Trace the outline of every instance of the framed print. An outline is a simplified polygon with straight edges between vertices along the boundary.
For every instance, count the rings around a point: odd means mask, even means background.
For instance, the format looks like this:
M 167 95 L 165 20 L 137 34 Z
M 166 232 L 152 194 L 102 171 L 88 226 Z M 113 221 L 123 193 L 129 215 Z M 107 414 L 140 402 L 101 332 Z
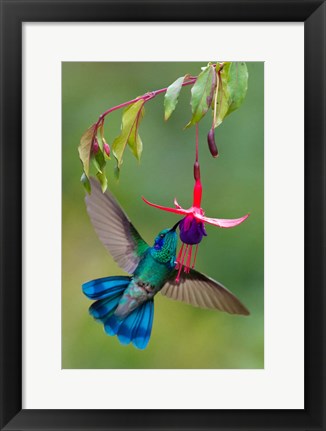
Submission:
M 325 5 L 324 1 L 220 2 L 167 2 L 1 1 L 2 34 L 1 102 L 1 429 L 221 429 L 325 429 L 325 306 L 324 259 L 325 31 Z M 80 180 L 93 190 L 86 196 Z M 119 183 L 113 177 L 119 168 Z M 195 96 L 202 90 L 205 98 Z
M 257 124 L 246 132 L 246 143 L 237 148 L 233 147 L 234 157 L 231 164 L 231 144 L 225 147 L 222 142 L 238 142 L 236 135 L 231 136 L 231 129 L 215 128 L 215 144 L 220 157 L 212 157 L 206 136 L 211 125 L 207 114 L 198 125 L 198 153 L 196 157 L 196 127 L 183 129 L 183 115 L 188 112 L 189 79 L 180 91 L 177 107 L 170 120 L 147 128 L 152 134 L 145 139 L 141 137 L 141 128 L 146 127 L 147 114 L 161 118 L 160 93 L 152 99 L 145 96 L 120 114 L 125 117 L 133 109 L 137 119 L 137 107 L 144 103 L 142 121 L 138 123 L 138 145 L 142 145 L 140 153 L 123 150 L 124 135 L 116 141 L 114 135 L 119 133 L 119 108 L 107 114 L 103 127 L 103 151 L 121 151 L 122 161 L 117 182 L 114 177 L 116 167 L 112 158 L 103 159 L 100 148 L 96 154 L 102 165 L 106 162 L 107 180 L 90 167 L 94 180 L 90 179 L 91 192 L 87 197 L 88 214 L 92 212 L 93 200 L 100 186 L 109 185 L 104 195 L 108 198 L 108 189 L 128 215 L 133 214 L 132 223 L 149 245 L 157 233 L 180 222 L 175 231 L 188 243 L 177 240 L 174 260 L 180 260 L 174 279 L 183 279 L 182 274 L 194 274 L 195 268 L 221 282 L 225 271 L 224 283 L 233 283 L 233 290 L 232 295 L 230 314 L 210 311 L 214 304 L 189 297 L 179 303 L 166 300 L 164 290 L 159 290 L 152 298 L 152 320 L 143 322 L 149 332 L 142 343 L 135 323 L 131 323 L 130 334 L 125 322 L 115 337 L 109 335 L 108 316 L 101 314 L 100 325 L 90 322 L 88 310 L 93 313 L 94 308 L 107 303 L 107 298 L 93 306 L 87 292 L 94 280 L 114 274 L 113 279 L 106 279 L 105 283 L 117 281 L 116 262 L 129 270 L 129 263 L 122 263 L 118 256 L 115 261 L 99 264 L 108 258 L 99 245 L 88 219 L 84 217 L 84 192 L 78 181 L 70 180 L 80 168 L 78 159 L 75 164 L 76 152 L 75 137 L 80 131 L 80 115 L 70 116 L 75 109 L 76 93 L 82 94 L 87 82 L 89 87 L 82 104 L 89 107 L 90 119 L 95 108 L 90 105 L 91 96 L 99 88 L 105 88 L 110 79 L 124 86 L 124 94 L 135 94 L 155 80 L 165 82 L 178 70 L 186 70 L 193 75 L 200 73 L 203 64 L 199 62 L 139 62 L 130 62 L 138 87 L 129 79 L 130 71 L 125 62 L 62 62 L 62 79 L 63 121 L 69 125 L 63 128 L 62 160 L 63 164 L 62 197 L 62 230 L 62 369 L 136 369 L 140 370 L 237 369 L 264 369 L 263 254 L 263 160 L 263 118 L 264 114 L 263 85 L 264 63 L 256 62 L 226 64 L 222 70 L 230 68 L 243 78 L 244 88 L 248 79 L 252 83 L 245 95 L 246 109 L 238 110 L 238 124 Z M 195 162 L 187 160 L 189 156 L 194 158 L 200 177 L 194 184 L 203 193 L 200 205 L 205 206 L 207 217 L 215 211 L 228 214 L 230 210 L 224 207 L 232 195 L 234 220 L 229 222 L 232 228 L 223 228 L 207 223 L 204 231 L 203 225 L 188 238 L 189 229 L 184 232 L 182 216 L 188 210 L 169 208 L 164 211 L 141 200 L 140 195 L 157 197 L 161 202 L 168 202 L 169 190 L 176 195 L 179 203 L 188 202 L 194 180 L 190 176 Z M 148 266 L 159 273 L 151 281 L 157 291 L 164 280 L 165 266 L 158 266 L 150 259 L 139 268 L 141 284 L 145 283 Z M 93 272 L 84 264 L 85 272 L 81 271 L 82 261 L 73 253 L 76 238 L 83 238 L 89 251 Z M 112 106 L 120 104 L 122 89 L 117 85 L 117 96 L 110 90 L 108 97 Z M 75 286 L 82 286 L 86 295 L 79 306 L 73 299 L 76 294 Z M 226 253 L 231 253 L 215 274 L 209 259 L 222 262 Z M 230 279 L 240 255 L 248 257 L 237 263 L 236 282 Z M 188 305 L 198 301 L 209 309 L 197 310 Z M 252 304 L 254 311 L 244 309 L 249 295 L 253 297 Z M 252 222 L 247 210 L 240 214 L 246 207 L 259 216 Z M 253 254 L 249 259 L 248 243 L 253 236 L 256 244 L 249 248 Z M 90 88 L 89 76 L 97 74 L 98 79 L 93 81 L 94 87 Z M 81 208 L 76 209 L 75 196 L 80 196 Z M 182 340 L 173 328 L 177 325 L 183 333 Z M 209 65 L 202 76 L 214 70 L 214 65 Z M 218 335 L 219 327 L 225 327 L 224 335 Z M 129 278 L 118 278 L 120 283 L 129 282 Z M 80 81 L 80 92 L 76 86 L 76 75 Z M 242 335 L 251 330 L 250 339 Z M 168 353 L 172 347 L 176 353 L 172 356 Z M 155 182 L 149 180 L 156 171 Z M 242 285 L 242 289 L 236 292 L 237 284 Z M 254 196 L 249 196 L 249 190 L 254 190 Z M 113 308 L 117 298 L 113 293 Z M 100 133 L 95 142 L 102 141 Z M 132 337 L 123 336 L 124 330 Z M 108 352 L 103 352 L 103 341 Z M 97 226 L 97 217 L 91 221 Z M 215 307 L 224 307 L 217 301 Z M 248 193 L 246 204 L 245 197 L 245 188 Z M 213 73 L 211 84 L 215 85 Z M 252 317 L 246 320 L 249 311 Z M 102 185 L 95 178 L 102 179 Z M 244 231 L 247 223 L 247 237 Z M 73 269 L 76 261 L 78 269 Z M 230 325 L 230 333 L 225 329 Z M 93 331 L 88 336 L 85 331 Z M 233 349 L 230 337 L 234 340 Z

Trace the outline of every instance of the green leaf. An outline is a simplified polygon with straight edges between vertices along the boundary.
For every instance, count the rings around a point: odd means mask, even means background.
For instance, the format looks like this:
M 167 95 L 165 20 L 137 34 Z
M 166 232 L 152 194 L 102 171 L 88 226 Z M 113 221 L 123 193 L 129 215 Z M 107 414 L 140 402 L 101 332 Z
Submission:
M 95 156 L 95 159 L 100 169 L 98 170 L 101 172 L 103 172 L 104 168 L 105 168 L 106 162 L 103 152 L 102 152 L 100 148 Z
M 131 141 L 129 139 L 128 143 L 133 153 L 139 162 L 140 159 L 143 147 L 142 141 L 138 133 L 137 132 L 135 140 Z
M 103 153 L 101 149 L 99 149 L 99 150 L 95 156 L 94 155 L 93 162 L 95 167 L 97 171 L 101 173 L 104 172 L 104 169 L 106 165 L 106 161 Z
M 104 155 L 100 147 L 96 155 L 91 156 L 92 162 L 96 170 L 96 175 L 101 185 L 103 194 L 107 187 L 107 180 L 105 172 L 106 160 Z
M 179 78 L 175 81 L 168 87 L 164 97 L 164 110 L 165 108 L 164 117 L 165 121 L 167 121 L 175 109 L 178 102 L 178 98 L 182 87 L 182 85 L 187 75 Z
M 215 87 L 216 83 L 216 75 L 214 67 L 210 63 L 199 75 L 194 85 L 191 90 L 192 95 L 191 100 L 192 113 L 193 113 L 192 117 L 190 121 L 185 127 L 189 127 L 201 120 L 201 118 L 205 115 L 211 104 L 213 97 Z
M 116 166 L 114 170 L 114 175 L 117 181 L 119 180 L 120 176 L 120 170 L 118 166 Z
M 95 123 L 87 129 L 82 136 L 80 142 L 78 149 L 80 159 L 82 162 L 84 171 L 86 176 L 89 177 L 89 164 L 90 160 L 92 143 L 94 135 L 96 125 Z
M 139 111 L 135 122 L 130 133 L 130 135 L 128 140 L 128 144 L 138 161 L 140 160 L 141 155 L 143 147 L 142 141 L 139 135 L 138 131 L 140 123 L 144 115 L 144 107 L 142 107 Z
M 101 186 L 103 193 L 104 193 L 107 187 L 107 183 L 108 183 L 105 171 L 106 162 L 107 158 L 103 148 L 104 143 L 106 142 L 104 136 L 103 125 L 104 127 L 104 121 L 102 121 L 102 122 L 99 126 L 97 132 L 101 133 L 100 134 L 100 140 L 98 140 L 99 146 L 99 148 L 96 154 L 92 154 L 91 156 L 91 160 L 96 171 L 96 175 L 101 185 Z
M 229 67 L 228 74 L 228 82 L 227 89 L 228 87 L 229 104 L 228 115 L 240 107 L 246 95 L 248 86 L 248 72 L 247 68 L 246 63 L 242 62 L 232 62 Z
M 216 116 L 214 127 L 216 128 L 217 127 L 222 123 L 224 119 L 227 114 L 229 107 L 229 99 L 227 89 L 227 75 L 226 75 L 221 72 L 219 75 L 218 84 L 218 85 L 216 89 L 217 93 Z
M 103 120 L 100 125 L 98 129 L 98 130 L 100 134 L 99 146 L 102 151 L 103 151 L 103 146 L 105 141 L 104 132 L 104 120 Z
M 103 173 L 102 172 L 101 168 L 96 158 L 94 157 L 91 158 L 91 159 L 94 166 L 97 172 Z
M 91 185 L 89 180 L 84 171 L 83 173 L 80 180 L 82 183 L 84 187 L 88 194 L 91 194 Z
M 137 144 L 139 144 L 139 140 L 137 140 L 137 134 L 140 121 L 143 115 L 142 108 L 144 104 L 144 100 L 142 99 L 132 104 L 124 110 L 122 118 L 121 133 L 113 142 L 112 147 L 112 151 L 117 161 L 117 165 L 120 170 L 120 168 L 123 160 L 122 159 L 125 148 L 131 138 L 130 145 L 134 153 L 140 156 L 139 152 L 140 148 L 137 148 Z M 134 134 L 134 138 L 130 137 Z
M 217 74 L 221 69 L 222 67 L 223 69 L 224 63 L 222 62 L 223 63 L 217 62 L 216 61 L 215 70 Z
M 217 127 L 222 123 L 225 117 L 226 117 L 240 107 L 246 95 L 248 84 L 248 71 L 245 63 L 229 62 L 225 62 L 219 74 L 220 80 L 219 80 L 217 100 L 216 119 L 214 126 Z
M 101 185 L 102 190 L 103 194 L 106 190 L 107 188 L 107 179 L 105 174 L 103 173 L 97 172 L 97 174 L 96 175 Z

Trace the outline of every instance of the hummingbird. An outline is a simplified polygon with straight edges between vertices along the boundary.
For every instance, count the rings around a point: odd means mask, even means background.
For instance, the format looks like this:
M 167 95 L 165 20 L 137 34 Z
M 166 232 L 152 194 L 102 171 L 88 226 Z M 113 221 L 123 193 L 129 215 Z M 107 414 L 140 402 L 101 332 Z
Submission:
M 85 199 L 87 211 L 93 226 L 100 240 L 116 262 L 129 276 L 110 276 L 89 281 L 82 285 L 82 291 L 90 299 L 96 301 L 89 307 L 89 312 L 94 319 L 102 323 L 107 334 L 112 336 L 116 335 L 122 344 L 132 344 L 139 349 L 145 349 L 149 341 L 151 335 L 154 313 L 154 297 L 159 292 L 166 297 L 198 307 L 223 311 L 231 314 L 246 315 L 250 314 L 240 300 L 220 283 L 209 277 L 193 269 L 183 273 L 179 274 L 176 268 L 177 235 L 176 230 L 181 220 L 172 227 L 161 230 L 155 238 L 153 245 L 149 246 L 140 235 L 110 191 L 103 193 L 98 182 L 94 178 L 90 178 L 92 192 Z

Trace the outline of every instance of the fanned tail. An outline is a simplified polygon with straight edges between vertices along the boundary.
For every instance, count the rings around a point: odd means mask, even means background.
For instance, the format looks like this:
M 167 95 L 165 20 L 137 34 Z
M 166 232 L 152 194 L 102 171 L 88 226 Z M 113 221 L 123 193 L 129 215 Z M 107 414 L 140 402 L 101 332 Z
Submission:
M 130 282 L 131 277 L 126 276 L 111 276 L 97 279 L 84 283 L 82 286 L 83 293 L 90 299 L 99 299 L 108 298 L 113 296 L 124 291 Z
M 145 349 L 149 341 L 151 333 L 154 314 L 154 304 L 153 300 L 149 300 L 141 305 L 124 318 L 120 318 L 113 314 L 106 319 L 105 324 L 105 330 L 108 335 L 116 335 L 122 344 L 129 344 L 130 342 L 139 349 Z
M 131 278 L 126 276 L 112 276 L 93 280 L 82 285 L 83 293 L 90 299 L 96 300 L 89 309 L 90 314 L 98 321 L 102 322 L 106 333 L 113 336 L 116 335 L 122 344 L 128 344 L 131 342 L 136 347 L 140 349 L 145 349 L 149 341 L 151 333 L 154 313 L 154 304 L 152 299 L 140 305 L 125 318 L 120 318 L 114 314 L 120 300 L 125 290 L 129 285 Z
M 122 295 L 130 282 L 130 277 L 124 276 L 115 276 L 111 277 L 107 277 L 94 280 L 83 284 L 82 287 L 83 293 L 90 299 L 98 300 L 93 303 L 89 309 L 90 314 L 97 320 L 103 323 L 115 310 L 120 300 Z

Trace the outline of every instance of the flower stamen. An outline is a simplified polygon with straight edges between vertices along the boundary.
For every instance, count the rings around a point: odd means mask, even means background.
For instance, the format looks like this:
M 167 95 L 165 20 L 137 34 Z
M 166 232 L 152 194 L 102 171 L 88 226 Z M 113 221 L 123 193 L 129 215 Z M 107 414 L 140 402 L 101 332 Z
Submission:
M 183 249 L 185 244 L 183 242 L 182 245 L 179 251 L 176 261 L 175 269 L 179 269 L 179 267 L 182 255 Z
M 178 254 L 176 262 L 175 269 L 179 271 L 178 272 L 176 278 L 176 280 L 177 284 L 180 280 L 180 275 L 183 269 L 185 273 L 189 273 L 191 269 L 193 269 L 195 264 L 198 248 L 198 244 L 196 244 L 195 256 L 194 257 L 193 263 L 191 263 L 192 261 L 192 249 L 193 245 L 183 243 Z
M 178 267 L 178 271 L 176 279 L 176 281 L 178 284 L 180 280 L 180 276 L 184 263 L 185 257 L 187 253 L 189 245 L 187 243 L 184 252 L 177 263 Z M 181 247 L 182 251 L 183 251 L 183 246 Z M 180 255 L 180 252 L 179 253 Z
M 196 246 L 194 258 L 192 266 L 192 269 L 194 269 L 197 255 L 198 249 L 199 244 L 196 245 Z
M 191 260 L 192 254 L 192 245 L 190 245 L 189 248 L 186 264 L 184 270 L 185 273 L 189 273 L 190 271 Z

